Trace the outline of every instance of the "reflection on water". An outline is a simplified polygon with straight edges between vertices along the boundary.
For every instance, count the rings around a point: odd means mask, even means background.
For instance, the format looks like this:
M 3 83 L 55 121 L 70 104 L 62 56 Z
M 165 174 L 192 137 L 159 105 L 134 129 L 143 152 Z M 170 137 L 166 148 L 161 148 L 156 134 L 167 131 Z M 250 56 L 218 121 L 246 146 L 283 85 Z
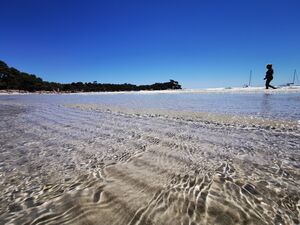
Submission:
M 240 95 L 229 101 L 230 96 L 204 96 L 149 96 L 119 95 L 75 96 L 28 96 L 0 97 L 0 224 L 173 224 L 299 224 L 300 206 L 300 157 L 299 150 L 300 142 L 299 127 L 293 123 L 299 115 L 299 102 L 294 95 L 281 96 L 265 95 L 247 95 L 243 101 Z M 230 113 L 235 110 L 242 116 L 220 115 L 212 113 L 199 113 L 207 111 Z M 250 117 L 244 108 L 248 104 L 251 114 L 269 118 L 268 120 Z M 155 100 L 159 104 L 153 108 Z M 188 108 L 184 113 L 182 107 Z M 178 105 L 179 100 L 184 102 Z M 287 122 L 282 119 L 292 120 Z
M 266 93 L 265 94 L 264 93 L 262 97 L 262 101 L 261 105 L 262 104 L 260 108 L 261 108 L 261 115 L 269 115 L 265 117 L 270 117 L 271 114 L 272 115 L 273 110 L 272 105 L 271 106 L 272 100 L 269 98 L 273 98 L 272 97 L 270 94 Z

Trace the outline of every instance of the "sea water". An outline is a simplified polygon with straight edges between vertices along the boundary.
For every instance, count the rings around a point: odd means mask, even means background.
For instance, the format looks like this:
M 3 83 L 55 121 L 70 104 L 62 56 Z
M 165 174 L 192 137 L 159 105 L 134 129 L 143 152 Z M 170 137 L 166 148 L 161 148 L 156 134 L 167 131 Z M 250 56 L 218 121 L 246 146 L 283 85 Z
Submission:
M 151 224 L 172 225 L 191 224 L 195 225 L 218 224 L 299 224 L 300 178 L 300 137 L 299 126 L 300 98 L 298 93 L 270 93 L 217 93 L 213 94 L 181 93 L 148 93 L 128 93 L 12 95 L 0 96 L 0 224 Z
M 0 96 L 0 100 L 30 104 L 67 104 L 82 103 L 97 104 L 135 108 L 162 109 L 169 110 L 199 112 L 211 112 L 238 115 L 248 115 L 269 118 L 292 120 L 300 120 L 300 93 L 254 93 L 209 93 L 205 94 L 189 93 L 147 93 L 131 92 L 133 93 L 108 93 L 86 94 L 51 94 L 47 95 L 43 94 L 7 96 Z

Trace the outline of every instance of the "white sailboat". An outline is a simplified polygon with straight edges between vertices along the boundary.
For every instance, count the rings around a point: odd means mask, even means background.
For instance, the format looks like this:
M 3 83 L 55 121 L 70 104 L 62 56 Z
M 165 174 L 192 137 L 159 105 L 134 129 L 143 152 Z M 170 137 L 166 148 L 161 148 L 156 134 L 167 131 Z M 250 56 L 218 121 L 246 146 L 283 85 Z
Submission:
M 250 70 L 250 73 L 249 80 L 248 84 L 246 84 L 243 86 L 244 88 L 249 87 L 251 86 L 252 74 L 252 70 Z
M 296 69 L 294 71 L 293 78 L 292 82 L 288 83 L 284 85 L 280 85 L 283 86 L 300 86 L 300 85 Z

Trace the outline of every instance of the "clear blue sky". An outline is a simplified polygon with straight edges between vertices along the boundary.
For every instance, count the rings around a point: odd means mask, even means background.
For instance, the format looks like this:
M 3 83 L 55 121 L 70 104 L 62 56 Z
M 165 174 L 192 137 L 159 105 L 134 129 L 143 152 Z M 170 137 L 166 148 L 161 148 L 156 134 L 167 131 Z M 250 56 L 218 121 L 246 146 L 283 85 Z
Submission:
M 0 35 L 0 59 L 22 71 L 33 73 L 49 81 L 64 82 L 81 81 L 85 82 L 97 80 L 102 83 L 124 83 L 147 84 L 166 81 L 173 79 L 177 80 L 186 88 L 194 88 L 232 86 L 240 86 L 248 82 L 249 70 L 253 69 L 253 85 L 263 85 L 266 63 L 273 63 L 275 71 L 274 84 L 290 82 L 294 68 L 300 70 L 300 0 L 179 0 L 120 1 L 110 0 L 105 1 L 95 0 L 1 0 L 0 5 L 1 30 Z

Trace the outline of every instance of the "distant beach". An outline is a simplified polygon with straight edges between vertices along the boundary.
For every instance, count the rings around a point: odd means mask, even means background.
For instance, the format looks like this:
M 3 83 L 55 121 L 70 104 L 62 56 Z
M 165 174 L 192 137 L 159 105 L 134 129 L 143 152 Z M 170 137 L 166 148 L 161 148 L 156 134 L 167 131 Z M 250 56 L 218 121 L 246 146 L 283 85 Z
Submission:
M 116 93 L 114 94 L 125 93 L 127 94 L 130 93 L 134 94 L 139 93 L 143 94 L 164 93 L 169 93 L 167 94 L 176 93 L 174 94 L 181 93 L 287 93 L 300 92 L 300 86 L 285 86 L 283 87 L 279 87 L 276 89 L 270 89 L 266 90 L 265 87 L 232 87 L 214 88 L 192 89 L 169 90 L 154 90 L 136 91 L 132 91 L 100 92 L 62 92 L 44 91 L 30 92 L 19 90 L 0 90 L 0 95 L 4 95 L 11 94 L 9 95 L 28 94 L 83 94 L 87 95 L 102 94 L 111 94 Z

